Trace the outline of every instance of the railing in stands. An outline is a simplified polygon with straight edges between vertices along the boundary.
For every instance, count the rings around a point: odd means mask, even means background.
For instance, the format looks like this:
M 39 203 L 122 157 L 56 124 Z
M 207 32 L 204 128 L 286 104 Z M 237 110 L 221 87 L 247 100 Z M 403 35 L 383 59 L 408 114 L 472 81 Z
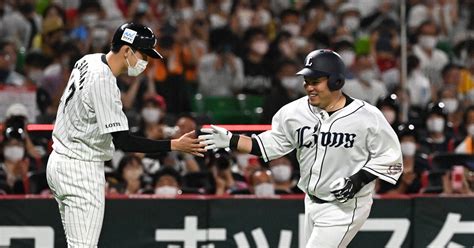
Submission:
M 215 124 L 221 127 L 225 128 L 230 131 L 237 132 L 248 132 L 255 131 L 262 132 L 271 129 L 271 125 L 264 125 L 252 124 L 248 125 L 240 124 L 231 124 L 221 125 Z M 51 124 L 30 124 L 26 127 L 28 131 L 52 131 L 55 125 Z M 206 124 L 202 126 L 205 127 L 210 127 L 210 124 Z M 3 125 L 0 125 L 0 128 L 3 128 Z
M 113 194 L 106 195 L 106 199 L 165 199 L 172 199 L 195 200 L 202 200 L 225 199 L 278 199 L 285 200 L 304 199 L 304 194 L 299 194 L 277 195 L 271 197 L 258 197 L 254 195 L 208 195 L 190 194 L 178 195 L 175 197 L 169 197 L 156 195 L 142 194 L 133 195 Z M 441 196 L 437 194 L 391 194 L 389 195 L 374 195 L 374 198 L 379 199 L 407 199 L 438 196 L 441 197 L 454 197 L 452 196 Z M 48 194 L 46 195 L 31 195 L 0 195 L 0 200 L 18 200 L 41 199 L 53 199 L 53 196 Z M 456 195 L 457 198 L 462 197 L 471 198 L 474 196 L 460 195 Z

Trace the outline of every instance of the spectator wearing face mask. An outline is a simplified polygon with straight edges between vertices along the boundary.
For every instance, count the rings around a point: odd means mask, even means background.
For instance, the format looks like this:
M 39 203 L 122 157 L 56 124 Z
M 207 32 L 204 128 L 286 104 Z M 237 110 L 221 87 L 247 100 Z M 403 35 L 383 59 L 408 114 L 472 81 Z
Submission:
M 339 19 L 339 21 L 340 25 L 344 27 L 348 32 L 356 37 L 359 35 L 360 19 L 360 11 L 358 7 L 354 3 L 350 2 L 346 3 L 344 3 L 338 8 L 337 12 Z
M 263 168 L 259 168 L 252 171 L 248 178 L 249 187 L 246 189 L 235 190 L 231 191 L 231 194 L 236 195 L 245 194 L 245 195 L 249 194 L 254 195 L 258 197 L 270 197 L 276 195 L 276 190 L 272 173 L 270 170 Z M 284 192 L 279 192 L 282 193 Z
M 295 74 L 298 70 L 299 66 L 295 61 L 285 59 L 278 62 L 276 69 L 276 74 L 269 94 L 265 95 L 263 107 L 262 119 L 262 123 L 271 123 L 272 118 L 275 113 L 283 106 L 292 101 L 300 97 L 304 94 L 303 80 Z
M 266 56 L 268 61 L 292 60 L 297 60 L 297 50 L 296 45 L 292 40 L 292 36 L 290 32 L 286 31 L 280 31 L 269 45 L 269 50 Z
M 156 172 L 154 179 L 154 194 L 162 196 L 171 197 L 182 194 L 184 192 L 181 190 L 182 180 L 181 175 L 177 171 L 169 167 L 165 167 Z
M 459 145 L 455 148 L 455 152 L 457 153 L 474 155 L 474 105 L 469 106 L 464 113 L 462 126 L 464 129 L 465 133 L 465 137 Z
M 427 114 L 425 120 L 427 134 L 421 135 L 420 151 L 427 155 L 429 160 L 434 155 L 438 153 L 453 152 L 455 143 L 454 139 L 448 134 L 450 130 L 447 126 L 447 117 L 445 113 L 445 104 L 441 102 L 436 102 L 428 105 Z
M 123 157 L 120 162 L 117 171 L 118 178 L 120 182 L 120 187 L 119 185 L 118 193 L 130 195 L 128 194 L 139 194 L 143 193 L 145 186 L 145 175 L 143 166 L 141 162 L 140 158 L 132 154 L 130 154 Z
M 38 168 L 42 166 L 42 156 L 45 156 L 45 150 L 40 151 L 35 144 L 37 140 L 33 140 L 30 136 L 27 130 L 27 126 L 31 115 L 28 113 L 32 110 L 27 109 L 26 106 L 20 103 L 14 103 L 9 106 L 6 112 L 5 117 L 6 117 L 5 122 L 5 127 L 10 127 L 23 130 L 23 136 L 27 155 L 31 156 L 34 160 L 34 161 L 38 166 Z
M 400 141 L 403 160 L 404 169 L 400 179 L 395 186 L 383 181 L 379 181 L 379 187 L 377 193 L 382 194 L 411 194 L 418 193 L 422 187 L 421 179 L 423 174 L 429 169 L 427 165 L 417 152 L 418 147 L 417 136 L 414 124 L 406 123 L 398 126 L 396 130 Z
M 356 60 L 356 54 L 354 48 L 354 42 L 352 36 L 350 36 L 346 35 L 346 36 L 339 37 L 333 45 L 334 49 L 334 51 L 338 53 L 346 66 L 346 73 L 345 75 L 346 79 L 352 79 L 356 77 L 354 70 L 355 58 Z
M 421 24 L 418 28 L 416 33 L 417 37 L 417 43 L 413 47 L 413 52 L 420 60 L 420 65 L 421 69 L 424 74 L 435 87 L 439 87 L 442 82 L 441 77 L 441 71 L 444 66 L 449 62 L 448 57 L 442 50 L 436 48 L 438 40 L 438 34 L 439 30 L 435 23 L 430 21 L 426 21 Z M 432 61 L 436 61 L 435 63 Z
M 255 171 L 251 174 L 250 181 L 250 193 L 258 197 L 270 197 L 275 195 L 275 189 L 273 176 L 271 172 L 272 171 L 270 171 L 266 169 L 259 169 Z
M 29 170 L 30 164 L 30 160 L 26 157 L 25 146 L 25 134 L 22 128 L 7 127 L 4 133 L 4 139 L 1 146 L 2 148 L 2 160 L 0 163 L 0 186 L 2 193 L 11 194 L 26 194 L 30 193 L 30 182 L 29 178 L 30 174 Z
M 151 96 L 147 97 L 146 96 L 143 107 L 140 112 L 141 117 L 143 122 L 142 127 L 146 133 L 148 127 L 158 124 L 162 123 L 166 115 L 167 104 L 165 100 L 162 96 L 158 95 Z
M 384 99 L 380 99 L 377 103 L 377 108 L 380 109 L 385 118 L 395 131 L 400 123 L 400 105 L 399 100 L 396 94 L 391 94 Z
M 199 86 L 198 91 L 204 96 L 232 96 L 240 91 L 244 82 L 243 63 L 241 59 L 235 55 L 233 51 L 235 42 L 239 39 L 227 28 L 220 28 L 211 31 L 209 41 L 212 52 L 203 56 L 200 60 L 198 68 L 198 74 Z
M 460 127 L 462 120 L 462 110 L 464 109 L 457 97 L 457 92 L 455 87 L 450 85 L 446 85 L 439 90 L 438 97 L 440 101 L 444 103 L 445 107 L 445 111 L 447 118 L 447 126 L 449 127 L 449 131 L 452 132 L 452 136 L 456 141 L 463 138 L 463 133 Z
M 4 84 L 16 86 L 20 86 L 25 85 L 26 81 L 25 77 L 21 74 L 15 71 L 15 67 L 17 62 L 17 49 L 15 43 L 11 41 L 6 40 L 2 40 L 0 43 L 0 84 Z
M 415 55 L 409 55 L 407 59 L 407 72 L 408 76 L 407 81 L 407 86 L 410 98 L 410 103 L 412 107 L 419 109 L 424 109 L 427 104 L 431 101 L 431 91 L 432 91 L 429 79 L 425 76 L 421 70 L 420 59 Z
M 357 55 L 354 67 L 356 75 L 356 78 L 349 80 L 347 80 L 343 90 L 345 93 L 353 97 L 366 101 L 371 104 L 375 105 L 379 99 L 385 98 L 387 92 L 384 84 L 377 79 L 378 75 L 378 72 L 375 67 L 370 56 L 368 55 Z
M 295 192 L 293 192 L 292 177 L 293 168 L 290 160 L 284 156 L 280 158 L 276 159 L 269 162 L 269 166 L 274 180 L 274 184 L 275 194 L 291 194 Z
M 244 68 L 244 84 L 242 89 L 242 93 L 251 94 L 262 94 L 268 91 L 271 87 L 271 65 L 265 56 L 269 47 L 269 42 L 264 31 L 258 28 L 251 28 L 245 32 L 243 41 L 246 46 L 244 49 L 244 53 L 242 57 Z
M 306 32 L 305 34 L 303 31 L 304 25 L 302 16 L 303 12 L 299 10 L 295 9 L 284 9 L 280 14 L 280 32 L 288 32 L 291 36 L 287 44 L 281 44 L 287 47 L 283 47 L 280 49 L 288 50 L 293 49 L 293 51 L 285 51 L 288 57 L 292 59 L 297 59 L 290 56 L 299 56 L 306 53 L 311 50 L 311 45 L 308 40 L 310 34 Z

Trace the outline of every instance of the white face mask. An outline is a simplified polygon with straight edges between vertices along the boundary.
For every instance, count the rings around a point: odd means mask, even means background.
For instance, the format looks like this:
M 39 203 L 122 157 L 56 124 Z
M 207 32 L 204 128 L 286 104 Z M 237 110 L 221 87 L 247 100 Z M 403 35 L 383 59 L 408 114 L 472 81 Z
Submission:
M 284 164 L 281 164 L 271 167 L 271 171 L 275 181 L 280 183 L 288 181 L 291 177 L 291 167 L 288 165 Z
M 467 130 L 468 134 L 474 137 L 474 124 L 470 124 L 467 126 Z
M 272 196 L 275 194 L 274 191 L 274 187 L 272 183 L 262 183 L 257 185 L 256 185 L 254 189 L 255 189 L 255 195 L 258 196 Z
M 143 169 L 141 168 L 125 168 L 123 172 L 123 178 L 126 180 L 139 180 L 140 178 L 143 174 Z
M 132 53 L 135 57 L 137 59 L 137 63 L 132 67 L 130 64 L 128 60 L 128 58 L 126 58 L 126 61 L 128 65 L 128 75 L 131 76 L 137 76 L 145 70 L 148 63 L 147 61 L 143 60 L 138 58 L 132 50 Z
M 272 18 L 270 13 L 268 12 L 270 11 L 265 10 L 261 10 L 258 12 L 259 20 L 260 18 L 260 23 L 262 26 L 266 26 L 267 25 L 271 22 L 271 18 Z
M 4 155 L 5 159 L 10 161 L 13 162 L 17 162 L 21 160 L 24 156 L 25 152 L 25 150 L 23 147 L 14 145 L 12 146 L 6 146 L 4 149 Z
M 142 109 L 141 113 L 142 117 L 146 123 L 158 123 L 160 119 L 161 115 L 161 113 L 160 109 L 151 107 L 146 107 Z
M 416 150 L 416 146 L 415 142 L 407 141 L 405 142 L 401 142 L 401 151 L 403 155 L 408 156 L 413 156 L 415 154 Z
M 344 17 L 343 24 L 349 31 L 355 31 L 359 28 L 360 20 L 358 17 L 353 16 L 350 16 L 345 18 Z
M 171 186 L 160 186 L 155 188 L 155 194 L 159 195 L 170 196 L 176 196 L 178 193 L 178 188 Z
M 239 153 L 236 155 L 236 159 L 238 164 L 241 169 L 243 169 L 247 167 L 249 163 L 249 158 L 252 156 L 249 154 Z
M 231 0 L 223 0 L 225 1 L 221 1 L 220 5 L 220 9 L 225 13 L 227 14 L 230 13 L 232 6 L 233 1 Z
M 344 50 L 346 51 L 342 51 L 338 54 L 342 57 L 341 58 L 346 66 L 349 67 L 353 65 L 355 58 L 355 52 L 348 50 Z
M 421 35 L 419 38 L 418 42 L 420 45 L 422 47 L 426 49 L 432 49 L 436 46 L 437 40 L 435 36 L 427 35 Z
M 84 14 L 81 18 L 82 23 L 88 27 L 92 27 L 93 26 L 98 22 L 99 18 L 99 16 L 97 14 L 93 13 L 86 13 L 88 14 Z
M 395 122 L 396 118 L 396 112 L 391 110 L 386 110 L 382 111 L 382 112 L 388 123 L 393 124 Z
M 288 32 L 293 36 L 298 36 L 300 32 L 301 27 L 297 24 L 293 23 L 290 23 L 282 25 L 281 29 Z
M 284 77 L 281 79 L 281 83 L 283 87 L 289 90 L 295 90 L 302 86 L 301 78 L 292 76 L 290 77 Z
M 41 70 L 33 70 L 29 72 L 28 76 L 34 84 L 38 85 L 40 84 L 43 77 L 43 71 Z
M 227 23 L 227 19 L 217 14 L 211 14 L 209 19 L 210 21 L 210 25 L 212 29 L 213 29 L 225 26 Z
M 266 41 L 256 41 L 251 44 L 251 49 L 255 52 L 260 55 L 264 55 L 268 50 L 269 45 L 268 44 Z
M 253 10 L 243 9 L 238 11 L 238 18 L 240 27 L 244 30 L 248 29 L 250 27 L 252 18 L 254 14 Z
M 192 8 L 183 8 L 185 9 L 181 9 L 179 12 L 180 17 L 185 20 L 189 20 L 193 18 L 194 12 Z
M 453 98 L 444 98 L 440 100 L 445 104 L 446 111 L 450 114 L 453 113 L 457 110 L 458 106 L 458 102 L 457 99 Z
M 443 118 L 432 118 L 427 121 L 427 127 L 428 131 L 433 132 L 442 132 L 444 129 L 445 122 Z
M 363 81 L 367 83 L 370 83 L 376 76 L 375 72 L 371 69 L 367 69 L 362 71 L 359 73 L 359 78 Z

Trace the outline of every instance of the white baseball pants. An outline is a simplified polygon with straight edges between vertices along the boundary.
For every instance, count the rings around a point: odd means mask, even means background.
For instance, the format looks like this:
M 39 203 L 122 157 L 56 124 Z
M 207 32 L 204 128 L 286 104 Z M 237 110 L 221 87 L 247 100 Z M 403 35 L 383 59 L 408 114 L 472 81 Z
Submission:
M 53 151 L 49 158 L 47 166 L 47 178 L 48 184 L 59 206 L 59 210 L 67 241 L 68 248 L 86 248 L 97 247 L 103 221 L 105 202 L 105 187 L 104 162 L 89 162 L 76 160 L 60 155 Z
M 343 203 L 336 202 L 320 203 L 314 203 L 306 194 L 305 201 L 305 211 L 304 232 L 306 244 L 305 248 L 327 248 L 346 247 L 360 229 L 369 216 L 373 200 L 371 195 L 355 198 Z

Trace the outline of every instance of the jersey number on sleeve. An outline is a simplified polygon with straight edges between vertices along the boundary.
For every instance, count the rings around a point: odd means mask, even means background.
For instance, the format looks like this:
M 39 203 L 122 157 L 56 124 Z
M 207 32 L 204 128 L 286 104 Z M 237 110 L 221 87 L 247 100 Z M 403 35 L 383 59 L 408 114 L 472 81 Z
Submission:
M 66 107 L 68 103 L 72 98 L 76 90 L 75 84 L 74 81 L 75 81 L 74 77 L 74 73 L 72 72 L 69 80 L 69 84 L 70 84 L 68 88 L 67 89 L 68 91 L 66 99 L 65 98 L 63 113 L 65 112 Z

